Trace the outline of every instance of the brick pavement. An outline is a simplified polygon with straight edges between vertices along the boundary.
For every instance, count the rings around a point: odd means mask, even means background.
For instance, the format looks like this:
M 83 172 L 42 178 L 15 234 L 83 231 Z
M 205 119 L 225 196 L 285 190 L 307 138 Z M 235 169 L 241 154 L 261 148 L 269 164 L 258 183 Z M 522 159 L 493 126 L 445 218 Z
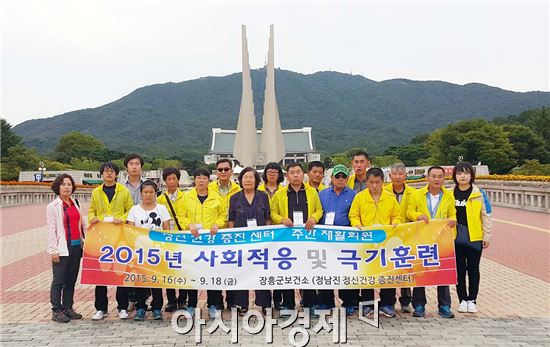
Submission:
M 348 346 L 363 345 L 531 345 L 550 345 L 550 280 L 548 268 L 550 234 L 495 221 L 493 244 L 484 253 L 481 265 L 481 284 L 477 314 L 461 314 L 456 312 L 456 294 L 452 287 L 452 296 L 457 319 L 448 320 L 437 317 L 435 289 L 428 288 L 427 318 L 419 319 L 400 314 L 396 319 L 382 319 L 379 330 L 353 318 L 348 319 Z M 85 316 L 84 320 L 62 325 L 50 321 L 49 288 L 51 281 L 51 267 L 48 255 L 44 252 L 46 231 L 38 218 L 23 218 L 19 207 L 0 210 L 2 214 L 0 291 L 1 346 L 58 345 L 195 345 L 192 334 L 178 335 L 171 329 L 169 321 L 121 322 L 112 314 L 103 322 L 93 322 L 89 319 L 94 314 L 92 286 L 77 285 L 74 308 Z M 502 220 L 544 228 L 547 215 L 501 208 L 495 208 L 495 217 Z M 212 335 L 203 332 L 203 345 L 229 345 L 230 338 L 219 331 Z M 312 330 L 309 346 L 332 345 L 330 333 L 322 332 L 315 334 Z M 264 345 L 264 334 L 250 335 L 243 333 L 239 345 Z M 289 345 L 287 338 L 289 328 L 283 330 L 275 327 L 275 345 Z M 114 290 L 110 290 L 110 311 L 115 312 Z M 204 305 L 205 298 L 202 294 L 198 305 Z M 32 212 L 41 210 L 33 204 Z

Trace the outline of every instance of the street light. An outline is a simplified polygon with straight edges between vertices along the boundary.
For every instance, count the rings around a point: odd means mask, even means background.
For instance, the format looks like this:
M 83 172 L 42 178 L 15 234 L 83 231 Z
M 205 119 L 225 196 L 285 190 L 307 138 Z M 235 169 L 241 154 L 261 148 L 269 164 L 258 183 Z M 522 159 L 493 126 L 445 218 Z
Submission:
M 41 161 L 39 163 L 38 171 L 39 169 L 40 173 L 39 177 L 37 177 L 39 182 L 43 182 L 44 180 L 44 174 L 46 170 L 45 166 L 44 168 L 44 163 L 45 162 Z

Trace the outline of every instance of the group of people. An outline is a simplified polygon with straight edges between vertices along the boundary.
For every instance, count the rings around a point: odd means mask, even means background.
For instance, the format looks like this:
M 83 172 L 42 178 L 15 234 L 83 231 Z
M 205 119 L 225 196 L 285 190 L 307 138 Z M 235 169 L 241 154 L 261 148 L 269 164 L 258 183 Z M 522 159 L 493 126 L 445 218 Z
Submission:
M 143 158 L 137 154 L 128 155 L 123 162 L 128 175 L 125 182 L 116 182 L 120 168 L 112 162 L 103 163 L 99 169 L 104 182 L 93 190 L 86 224 L 78 201 L 71 196 L 76 188 L 73 178 L 67 174 L 58 175 L 51 188 L 58 197 L 47 206 L 48 250 L 52 257 L 53 279 L 51 288 L 52 320 L 62 322 L 83 318 L 73 308 L 74 287 L 78 275 L 86 227 L 97 222 L 125 223 L 145 228 L 189 232 L 197 237 L 201 229 L 215 235 L 220 228 L 253 227 L 275 224 L 288 226 L 301 225 L 310 231 L 318 224 L 363 228 L 375 225 L 387 225 L 418 221 L 428 222 L 433 219 L 449 219 L 450 230 L 456 230 L 455 247 L 459 312 L 476 312 L 476 300 L 480 283 L 479 264 L 483 249 L 489 246 L 491 235 L 490 205 L 483 191 L 474 185 L 475 171 L 471 164 L 462 161 L 453 168 L 454 189 L 445 188 L 445 170 L 438 165 L 428 168 L 426 186 L 418 190 L 406 183 L 406 167 L 401 163 L 392 164 L 389 173 L 390 183 L 385 184 L 384 173 L 380 168 L 370 168 L 370 158 L 366 152 L 360 151 L 353 155 L 351 172 L 344 164 L 333 167 L 329 187 L 322 184 L 326 168 L 320 161 L 310 162 L 306 173 L 301 163 L 295 162 L 286 166 L 286 175 L 279 163 L 270 163 L 265 166 L 262 176 L 252 167 L 244 168 L 238 176 L 238 184 L 233 181 L 233 163 L 227 159 L 220 159 L 216 165 L 217 180 L 210 182 L 210 171 L 204 167 L 193 171 L 194 187 L 186 193 L 179 189 L 180 171 L 174 168 L 164 169 L 162 176 L 166 189 L 162 193 L 154 182 L 142 178 Z M 136 310 L 134 320 L 145 320 L 149 297 L 153 320 L 161 320 L 164 301 L 162 289 L 116 287 L 116 297 L 119 319 L 129 319 L 129 311 Z M 214 318 L 226 307 L 237 307 L 241 315 L 246 314 L 249 304 L 249 290 L 227 290 L 224 298 L 222 290 L 207 290 L 208 317 Z M 255 290 L 255 304 L 265 310 L 271 307 L 286 313 L 296 308 L 296 291 L 292 289 L 278 290 Z M 424 287 L 400 289 L 400 312 L 423 318 L 427 301 Z M 183 309 L 194 315 L 199 291 L 167 288 L 165 312 Z M 300 304 L 312 311 L 335 308 L 335 291 L 307 289 L 299 292 Z M 348 316 L 355 314 L 360 302 L 374 300 L 374 289 L 342 289 L 337 291 Z M 380 292 L 379 311 L 387 317 L 396 317 L 396 288 L 382 288 Z M 108 313 L 107 286 L 95 286 L 95 320 L 102 320 Z M 453 319 L 449 286 L 438 286 L 438 315 Z M 373 314 L 374 306 L 363 306 L 363 316 Z

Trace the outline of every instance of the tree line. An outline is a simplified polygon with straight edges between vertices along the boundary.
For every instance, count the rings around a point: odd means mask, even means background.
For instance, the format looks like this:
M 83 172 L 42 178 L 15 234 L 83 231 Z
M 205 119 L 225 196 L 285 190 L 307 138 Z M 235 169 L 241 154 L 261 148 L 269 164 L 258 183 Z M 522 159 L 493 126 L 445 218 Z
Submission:
M 488 166 L 492 173 L 502 174 L 507 173 L 533 175 L 550 175 L 550 108 L 545 107 L 506 117 L 499 117 L 489 121 L 482 119 L 463 120 L 435 130 L 430 133 L 421 134 L 412 138 L 409 144 L 398 146 L 391 146 L 379 155 L 374 157 L 374 165 L 384 167 L 398 161 L 402 162 L 407 166 L 454 165 L 460 156 L 466 161 L 476 164 L 480 162 Z M 330 155 L 324 158 L 325 165 L 348 164 L 350 156 L 356 149 L 352 149 L 347 151 Z
M 22 144 L 22 139 L 11 130 L 11 126 L 5 119 L 1 119 L 1 180 L 6 181 L 18 180 L 20 171 L 36 171 L 41 160 L 48 171 L 78 170 L 93 171 L 99 170 L 101 163 L 111 161 L 122 167 L 124 158 L 128 153 L 107 148 L 101 141 L 91 135 L 74 131 L 68 133 L 61 137 L 53 152 L 43 155 L 39 154 L 34 148 L 28 148 Z M 145 157 L 145 163 L 142 170 L 152 170 L 172 167 L 191 170 L 204 165 L 199 160 L 183 160 L 175 157 L 167 158 L 159 158 Z
M 402 162 L 407 166 L 454 165 L 460 155 L 466 161 L 488 165 L 491 172 L 501 174 L 507 173 L 531 175 L 550 175 L 550 108 L 545 107 L 526 111 L 518 115 L 496 118 L 491 121 L 481 119 L 463 120 L 424 134 L 414 136 L 408 144 L 390 147 L 380 153 L 374 153 L 373 164 L 379 167 L 386 167 L 395 162 Z M 123 158 L 127 153 L 107 148 L 101 141 L 91 135 L 73 131 L 62 136 L 52 153 L 41 155 L 33 148 L 24 147 L 21 138 L 12 131 L 11 126 L 5 119 L 1 119 L 1 180 L 17 180 L 20 171 L 38 170 L 38 162 L 43 161 L 48 171 L 72 170 L 98 170 L 101 163 L 110 160 L 123 167 Z M 183 159 L 175 155 L 168 158 L 147 157 L 143 170 L 149 170 L 170 167 L 191 170 L 204 165 L 199 159 Z M 359 148 L 352 148 L 343 152 L 325 155 L 323 161 L 327 168 L 339 164 L 349 165 L 350 157 Z

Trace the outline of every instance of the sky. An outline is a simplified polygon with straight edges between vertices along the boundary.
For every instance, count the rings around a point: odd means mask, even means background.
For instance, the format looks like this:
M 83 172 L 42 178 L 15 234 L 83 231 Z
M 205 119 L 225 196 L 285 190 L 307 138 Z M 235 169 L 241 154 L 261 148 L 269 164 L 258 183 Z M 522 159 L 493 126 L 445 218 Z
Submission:
M 1 72 L 0 115 L 13 125 L 31 119 L 48 117 L 80 109 L 97 107 L 116 100 L 145 85 L 189 80 L 207 76 L 222 76 L 241 71 L 241 25 L 246 24 L 251 68 L 264 66 L 268 47 L 269 25 L 275 24 L 275 66 L 304 74 L 330 70 L 361 75 L 376 81 L 400 78 L 419 80 L 441 80 L 459 84 L 478 82 L 513 91 L 549 91 L 549 1 L 336 1 L 285 1 L 273 2 L 251 1 L 152 1 L 1 0 Z

